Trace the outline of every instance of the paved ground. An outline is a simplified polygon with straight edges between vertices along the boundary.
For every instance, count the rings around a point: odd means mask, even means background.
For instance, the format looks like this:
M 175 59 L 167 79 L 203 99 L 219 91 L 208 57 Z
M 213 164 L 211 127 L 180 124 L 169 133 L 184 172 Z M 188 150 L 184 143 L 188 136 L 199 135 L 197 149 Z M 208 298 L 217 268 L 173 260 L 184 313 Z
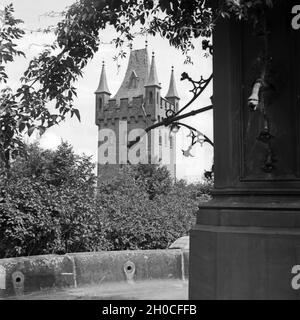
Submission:
M 113 283 L 74 288 L 59 290 L 48 290 L 30 294 L 20 297 L 12 297 L 8 299 L 29 300 L 119 300 L 188 300 L 188 282 L 180 280 L 149 280 L 137 282 L 131 284 L 127 283 Z

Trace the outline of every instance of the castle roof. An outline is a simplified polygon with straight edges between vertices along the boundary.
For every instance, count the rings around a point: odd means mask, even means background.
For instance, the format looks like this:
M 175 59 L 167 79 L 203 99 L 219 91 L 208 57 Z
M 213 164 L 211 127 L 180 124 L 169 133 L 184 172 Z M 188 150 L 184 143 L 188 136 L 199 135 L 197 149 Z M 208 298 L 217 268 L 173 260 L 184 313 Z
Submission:
M 153 52 L 149 76 L 147 82 L 146 86 L 156 86 L 160 87 L 160 85 L 158 79 L 156 67 L 155 58 L 154 54 Z
M 111 94 L 108 87 L 106 73 L 105 69 L 105 65 L 103 61 L 102 68 L 102 70 L 98 87 L 95 93 L 106 93 L 110 95 L 112 95 Z
M 126 98 L 131 99 L 139 96 L 144 95 L 144 87 L 148 79 L 149 71 L 149 59 L 147 49 L 143 49 L 137 50 L 132 50 L 130 54 L 127 70 L 123 81 L 119 89 L 113 99 L 120 100 L 118 99 Z
M 174 73 L 174 67 L 172 67 L 172 70 L 171 75 L 169 88 L 168 92 L 166 96 L 166 98 L 174 98 L 174 97 L 179 99 L 179 95 L 177 91 L 175 80 Z

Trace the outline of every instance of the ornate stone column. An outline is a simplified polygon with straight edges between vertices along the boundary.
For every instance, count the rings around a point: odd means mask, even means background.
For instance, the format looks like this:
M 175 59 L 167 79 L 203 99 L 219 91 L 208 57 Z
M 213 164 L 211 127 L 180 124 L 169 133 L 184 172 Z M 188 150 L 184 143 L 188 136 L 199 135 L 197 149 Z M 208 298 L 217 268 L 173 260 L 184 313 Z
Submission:
M 292 8 L 298 1 L 279 1 L 278 5 L 265 17 L 269 40 L 253 33 L 253 27 L 232 19 L 222 20 L 217 24 L 214 34 L 214 96 L 215 184 L 212 201 L 201 206 L 197 216 L 197 223 L 191 232 L 190 273 L 190 299 L 300 299 L 300 291 L 292 288 L 292 267 L 300 262 L 300 31 L 294 31 L 291 26 Z M 257 83 L 264 82 L 259 94 L 260 105 L 255 112 L 248 106 L 248 99 Z M 263 60 L 265 49 L 268 53 L 268 60 Z

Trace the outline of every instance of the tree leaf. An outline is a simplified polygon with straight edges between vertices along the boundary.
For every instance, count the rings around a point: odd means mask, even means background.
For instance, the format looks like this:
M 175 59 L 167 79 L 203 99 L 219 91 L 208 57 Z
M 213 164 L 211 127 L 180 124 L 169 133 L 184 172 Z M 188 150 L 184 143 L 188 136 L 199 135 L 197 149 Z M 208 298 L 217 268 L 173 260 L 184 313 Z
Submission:
M 79 121 L 80 123 L 81 121 L 80 113 L 78 109 L 72 109 L 74 112 Z

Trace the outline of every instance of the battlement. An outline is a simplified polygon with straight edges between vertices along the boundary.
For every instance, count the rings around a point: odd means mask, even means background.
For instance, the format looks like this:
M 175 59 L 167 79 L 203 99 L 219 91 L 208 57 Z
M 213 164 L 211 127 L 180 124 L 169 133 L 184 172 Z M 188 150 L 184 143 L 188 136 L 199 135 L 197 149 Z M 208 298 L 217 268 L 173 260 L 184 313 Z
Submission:
M 139 107 L 144 103 L 144 99 L 143 96 L 139 96 L 137 97 L 133 97 L 132 101 L 132 105 L 129 105 L 129 107 Z
M 130 107 L 129 100 L 128 98 L 121 98 L 120 101 L 120 105 L 119 107 L 123 109 L 125 108 L 129 108 Z
M 103 108 L 97 108 L 96 117 L 96 124 L 104 123 L 104 124 L 118 120 L 122 120 L 126 119 L 129 120 L 134 118 L 136 122 L 142 121 L 140 120 L 145 118 L 145 112 L 148 118 L 153 119 L 155 116 L 154 112 L 152 112 L 150 107 L 146 108 L 145 102 L 143 96 L 138 96 L 131 99 L 125 98 L 120 99 L 118 104 L 116 99 L 109 99 L 107 104 L 105 104 Z
M 117 108 L 117 104 L 116 99 L 109 99 L 108 102 L 109 103 L 104 106 L 104 111 L 111 109 Z
M 133 99 L 125 98 L 121 98 L 118 104 L 116 99 L 109 99 L 107 104 L 104 107 L 104 112 L 110 109 L 116 110 L 117 109 L 124 109 L 128 108 L 139 107 L 144 103 L 144 99 L 143 96 L 139 96 L 135 97 L 131 98 Z
M 170 109 L 175 111 L 175 106 L 171 102 L 164 98 L 160 96 L 159 106 L 155 109 L 151 104 L 147 104 L 143 96 L 138 96 L 131 99 L 125 98 L 120 99 L 118 104 L 116 99 L 109 99 L 102 109 L 98 108 L 96 115 L 96 122 L 98 126 L 101 122 L 102 124 L 106 124 L 110 122 L 114 123 L 117 120 L 122 120 L 126 119 L 129 120 L 133 118 L 138 122 L 145 118 L 145 113 L 148 118 L 154 121 L 158 120 L 156 118 L 160 119 L 166 116 L 166 110 Z

